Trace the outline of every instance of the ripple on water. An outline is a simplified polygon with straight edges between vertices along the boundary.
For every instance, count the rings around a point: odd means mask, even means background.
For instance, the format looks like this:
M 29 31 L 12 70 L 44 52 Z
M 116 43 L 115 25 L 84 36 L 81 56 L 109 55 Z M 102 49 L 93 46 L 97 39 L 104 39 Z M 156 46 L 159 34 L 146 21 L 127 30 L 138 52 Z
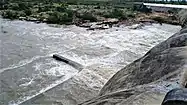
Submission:
M 48 91 L 72 77 L 74 78 L 79 71 L 70 66 L 62 62 L 58 62 L 51 58 L 51 54 L 58 53 L 74 61 L 81 63 L 81 64 L 89 66 L 89 70 L 85 70 L 86 73 L 81 73 L 77 78 L 81 80 L 86 78 L 89 81 L 83 80 L 83 81 L 87 82 L 91 81 L 89 89 L 100 88 L 107 80 L 110 77 L 114 74 L 121 68 L 137 59 L 145 54 L 148 50 L 154 46 L 172 35 L 172 34 L 177 32 L 181 28 L 178 26 L 164 24 L 161 26 L 157 24 L 146 26 L 141 29 L 136 30 L 130 29 L 126 26 L 116 27 L 106 30 L 90 31 L 86 31 L 86 29 L 74 26 L 60 27 L 58 28 L 54 27 L 50 27 L 45 24 L 36 24 L 31 22 L 17 21 L 9 21 L 0 19 L 0 24 L 7 33 L 3 33 L 0 30 L 0 35 L 1 39 L 0 48 L 3 49 L 0 54 L 1 54 L 0 85 L 0 104 L 5 105 L 13 103 L 20 103 L 28 100 L 37 98 L 37 96 L 44 92 Z M 110 72 L 103 72 L 102 70 L 106 71 L 107 67 L 111 67 Z M 83 87 L 88 93 L 87 87 Z M 94 81 L 100 81 L 95 84 L 94 85 Z M 87 86 L 82 84 L 81 86 Z

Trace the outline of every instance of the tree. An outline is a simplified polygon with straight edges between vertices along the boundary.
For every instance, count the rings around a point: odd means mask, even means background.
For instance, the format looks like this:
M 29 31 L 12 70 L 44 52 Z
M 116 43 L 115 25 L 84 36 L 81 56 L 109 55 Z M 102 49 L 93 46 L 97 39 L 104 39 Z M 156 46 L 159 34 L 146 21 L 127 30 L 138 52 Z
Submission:
M 73 17 L 71 15 L 70 17 L 68 13 L 64 13 L 56 12 L 57 11 L 50 13 L 48 19 L 46 20 L 50 23 L 55 23 L 62 24 L 72 22 Z
M 19 2 L 18 5 L 20 10 L 23 10 L 28 9 L 28 5 L 27 4 L 23 2 Z
M 25 11 L 24 9 L 24 13 L 28 16 L 29 16 L 33 13 L 32 12 L 30 9 L 26 9 Z

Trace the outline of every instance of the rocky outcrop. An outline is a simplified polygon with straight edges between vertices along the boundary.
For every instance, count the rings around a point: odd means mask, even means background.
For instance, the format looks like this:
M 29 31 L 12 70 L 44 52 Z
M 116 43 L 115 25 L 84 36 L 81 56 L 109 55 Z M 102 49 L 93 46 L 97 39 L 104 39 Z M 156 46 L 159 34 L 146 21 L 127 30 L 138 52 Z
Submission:
M 100 92 L 99 96 L 83 103 L 80 105 L 138 105 L 136 104 L 143 105 L 160 105 L 163 100 L 166 93 L 170 90 L 174 88 L 179 87 L 179 80 L 181 73 L 183 70 L 186 64 L 187 60 L 187 28 L 183 28 L 181 31 L 175 34 L 165 41 L 161 43 L 154 47 L 142 57 L 124 68 L 114 75 L 105 85 Z
M 165 97 L 163 102 L 162 105 L 179 105 L 180 102 L 180 105 L 186 105 L 187 103 L 187 89 L 185 88 L 177 88 L 175 89 L 174 89 L 167 93 L 166 97 Z

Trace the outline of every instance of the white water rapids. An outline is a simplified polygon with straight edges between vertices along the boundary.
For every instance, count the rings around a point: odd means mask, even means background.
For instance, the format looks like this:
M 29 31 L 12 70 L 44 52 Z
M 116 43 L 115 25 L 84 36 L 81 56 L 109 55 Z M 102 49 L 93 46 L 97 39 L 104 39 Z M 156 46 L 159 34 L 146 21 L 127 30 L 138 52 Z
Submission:
M 52 27 L 46 24 L 38 24 L 30 22 L 20 21 L 11 21 L 0 19 L 0 55 L 0 105 L 19 105 L 17 104 L 25 105 L 75 105 L 94 97 L 111 76 L 123 67 L 144 55 L 151 48 L 169 37 L 181 29 L 180 26 L 177 26 L 165 24 L 162 25 L 158 24 L 147 25 L 138 30 L 130 29 L 131 26 L 127 26 L 123 25 L 119 27 L 115 27 L 105 30 L 88 31 L 84 28 L 77 27 L 73 25 L 67 26 Z M 71 60 L 79 63 L 83 65 L 84 69 L 80 71 L 63 62 L 59 62 L 52 58 L 52 54 L 58 54 Z

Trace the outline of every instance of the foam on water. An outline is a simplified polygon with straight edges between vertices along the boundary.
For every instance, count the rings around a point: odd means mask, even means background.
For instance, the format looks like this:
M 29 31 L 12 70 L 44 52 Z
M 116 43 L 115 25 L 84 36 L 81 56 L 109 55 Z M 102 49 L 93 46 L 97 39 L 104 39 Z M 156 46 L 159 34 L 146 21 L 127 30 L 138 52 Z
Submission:
M 77 74 L 78 72 L 74 73 L 68 74 L 67 75 L 59 80 L 56 81 L 48 86 L 49 87 L 44 88 L 37 93 L 37 94 L 26 97 L 21 97 L 16 100 L 11 101 L 10 100 L 9 105 L 21 105 L 30 100 L 31 100 L 36 97 L 42 94 L 43 93 L 48 91 L 61 84 L 65 81 L 66 81 Z
M 26 65 L 33 62 L 34 61 L 38 59 L 51 57 L 48 55 L 46 56 L 36 56 L 30 59 L 26 59 L 21 61 L 17 64 L 10 65 L 9 67 L 0 69 L 0 73 L 5 72 L 3 71 L 15 69 Z
M 71 78 L 77 74 L 78 74 L 79 70 L 77 70 L 70 66 L 60 62 L 54 61 L 56 60 L 52 60 L 48 62 L 36 63 L 34 67 L 36 69 L 34 70 L 39 72 L 38 76 L 42 75 L 46 75 L 50 77 L 50 76 L 55 77 L 59 78 L 58 79 L 49 84 L 48 83 L 46 87 L 45 85 L 38 91 L 34 92 L 34 94 L 33 95 L 33 90 L 29 90 L 27 91 L 31 91 L 32 94 L 28 94 L 29 92 L 25 93 L 27 94 L 27 96 L 23 96 L 19 97 L 15 100 L 10 101 L 9 104 L 10 105 L 25 105 L 24 103 L 28 102 L 29 101 L 33 101 L 31 100 L 35 99 L 41 95 L 45 92 L 46 92 L 52 89 L 61 84 L 65 81 L 66 81 Z M 21 87 L 24 88 L 28 88 L 30 84 L 31 85 L 34 84 L 35 81 L 34 80 L 39 77 L 36 76 L 36 77 L 30 79 L 31 78 L 21 78 L 24 79 L 28 79 L 30 80 L 27 82 L 19 85 L 20 89 Z M 51 65 L 51 69 L 45 69 L 45 65 L 46 67 L 47 65 Z M 52 65 L 56 65 L 54 68 Z
M 180 26 L 175 26 L 164 24 L 162 26 L 158 24 L 149 25 L 137 30 L 130 29 L 126 26 L 114 27 L 107 30 L 86 31 L 86 29 L 74 26 L 62 27 L 57 28 L 53 27 L 50 27 L 45 24 L 36 24 L 28 22 L 14 21 L 5 22 L 5 26 L 9 27 L 10 29 L 14 29 L 16 26 L 15 37 L 22 37 L 25 39 L 30 39 L 31 36 L 35 38 L 29 42 L 35 46 L 30 49 L 37 49 L 35 50 L 37 53 L 38 49 L 43 53 L 47 53 L 41 56 L 35 55 L 29 59 L 25 59 L 20 60 L 18 64 L 14 64 L 8 67 L 0 69 L 0 73 L 12 70 L 22 73 L 26 69 L 30 77 L 26 78 L 21 75 L 17 75 L 22 79 L 20 84 L 16 87 L 24 88 L 39 82 L 35 81 L 36 78 L 39 77 L 46 83 L 43 87 L 39 86 L 39 90 L 32 88 L 34 89 L 29 90 L 31 94 L 28 92 L 23 93 L 24 95 L 11 100 L 5 100 L 9 101 L 9 105 L 20 105 L 30 100 L 37 98 L 37 96 L 48 91 L 61 84 L 69 79 L 79 74 L 78 78 L 80 79 L 84 79 L 85 84 L 89 85 L 89 89 L 99 90 L 110 77 L 123 67 L 137 59 L 142 56 L 150 49 L 154 46 L 167 38 L 180 29 Z M 47 58 L 52 57 L 52 53 L 57 53 L 67 58 L 86 66 L 91 69 L 84 69 L 81 73 L 77 70 L 64 63 L 49 59 Z M 113 69 L 103 74 L 102 70 L 99 71 L 94 65 L 98 65 L 105 70 L 105 67 L 110 67 Z M 52 79 L 46 80 L 43 76 L 52 77 Z M 23 44 L 19 44 L 21 47 L 29 43 L 25 42 Z M 10 82 L 18 81 L 19 80 L 10 79 Z M 26 68 L 17 69 L 24 66 Z M 92 69 L 95 70 L 97 71 L 92 71 Z M 13 76 L 15 74 L 10 74 Z M 7 77 L 3 77 L 3 79 Z M 55 78 L 53 81 L 53 77 Z

